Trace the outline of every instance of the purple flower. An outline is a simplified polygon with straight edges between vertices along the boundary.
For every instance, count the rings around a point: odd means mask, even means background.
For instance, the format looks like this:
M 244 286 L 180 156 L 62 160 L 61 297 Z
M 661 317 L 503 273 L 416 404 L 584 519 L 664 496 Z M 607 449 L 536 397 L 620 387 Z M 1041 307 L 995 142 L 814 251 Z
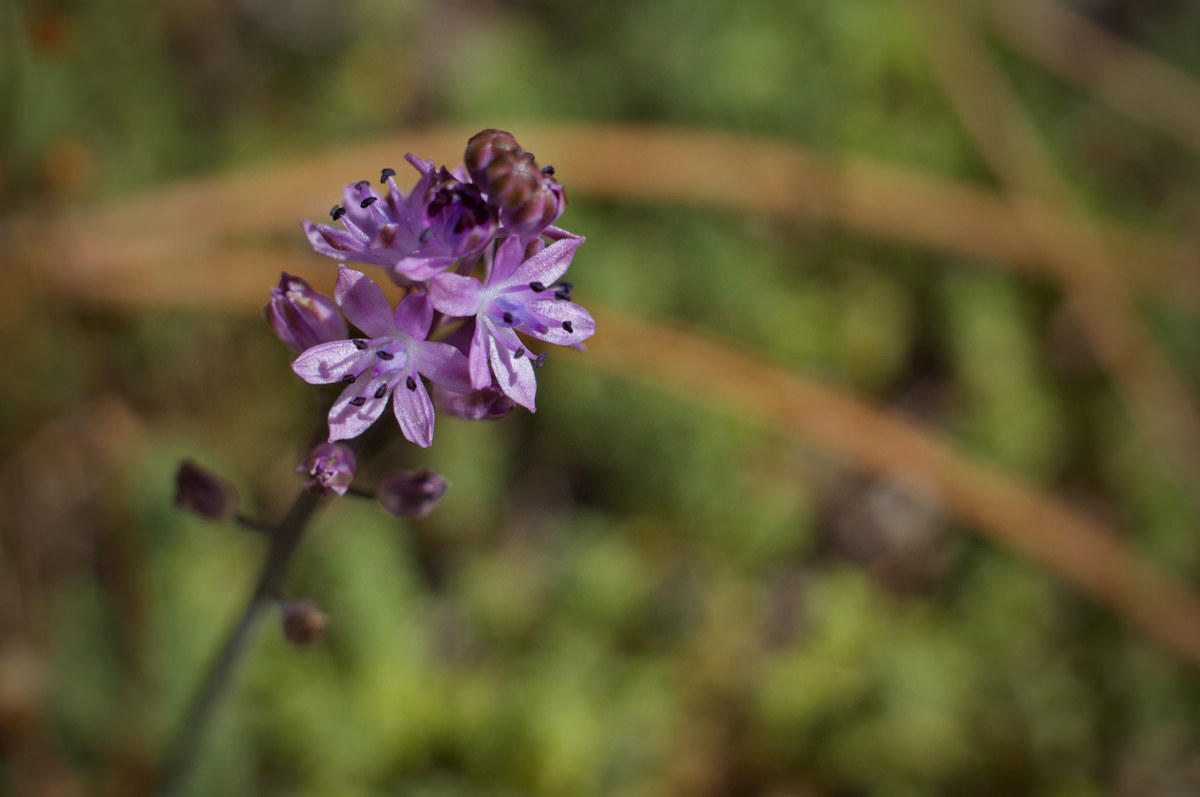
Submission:
M 501 391 L 515 402 L 534 412 L 535 385 L 534 365 L 517 331 L 553 344 L 576 346 L 595 332 L 595 322 L 587 311 L 570 300 L 570 283 L 554 284 L 567 270 L 575 252 L 584 239 L 580 236 L 565 237 L 543 248 L 540 241 L 530 242 L 531 255 L 525 259 L 526 249 L 517 236 L 510 236 L 497 246 L 485 285 L 473 278 L 451 273 L 438 274 L 431 282 L 430 297 L 434 308 L 450 316 L 475 318 L 475 329 L 468 356 L 471 387 L 479 391 L 493 384 L 493 374 Z
M 175 503 L 180 508 L 211 520 L 221 520 L 235 515 L 239 495 L 234 487 L 213 473 L 188 460 L 181 463 L 176 475 L 176 490 Z
M 327 496 L 333 494 L 344 495 L 353 480 L 357 468 L 356 458 L 352 450 L 341 444 L 326 442 L 318 445 L 311 451 L 305 463 L 297 467 L 296 472 L 307 475 L 306 488 L 315 494 Z
M 383 477 L 377 491 L 377 497 L 381 504 L 391 513 L 400 517 L 422 517 L 430 513 L 440 500 L 447 488 L 447 482 L 436 473 L 426 468 L 416 471 L 403 470 L 390 472 Z
M 313 290 L 305 280 L 283 272 L 278 287 L 271 289 L 269 303 L 263 308 L 263 313 L 277 335 L 283 342 L 299 352 L 323 342 L 346 338 L 347 328 L 332 299 Z
M 339 259 L 384 266 L 401 285 L 422 282 L 450 267 L 458 258 L 477 253 L 493 239 L 498 227 L 497 211 L 489 207 L 479 189 L 470 182 L 464 170 L 435 169 L 433 161 L 423 161 L 410 154 L 405 158 L 421 175 L 407 197 L 396 186 L 393 169 L 384 169 L 381 181 L 389 185 L 389 194 L 382 198 L 366 179 L 345 187 L 342 204 L 331 209 L 331 219 L 341 222 L 344 229 L 302 222 L 312 247 L 319 253 Z
M 431 445 L 434 426 L 434 408 L 421 376 L 458 393 L 471 391 L 467 359 L 453 345 L 425 340 L 432 324 L 433 310 L 427 294 L 412 292 L 392 310 L 380 287 L 363 274 L 342 265 L 340 269 L 334 296 L 345 317 L 368 337 L 330 342 L 308 349 L 292 363 L 293 371 L 310 384 L 348 383 L 329 413 L 330 441 L 353 438 L 362 433 L 382 414 L 390 396 L 394 396 L 393 409 L 405 438 L 425 448 Z

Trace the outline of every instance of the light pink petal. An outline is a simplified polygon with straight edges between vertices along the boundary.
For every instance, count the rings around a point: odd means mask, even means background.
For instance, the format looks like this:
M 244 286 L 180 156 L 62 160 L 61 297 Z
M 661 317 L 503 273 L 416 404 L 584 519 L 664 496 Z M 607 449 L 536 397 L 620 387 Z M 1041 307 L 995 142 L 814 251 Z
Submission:
M 387 337 L 395 334 L 392 309 L 381 288 L 361 272 L 346 267 L 343 265 L 339 267 L 339 274 L 335 289 L 335 300 L 347 319 L 370 337 Z
M 513 235 L 508 237 L 497 247 L 492 266 L 488 279 L 488 286 L 500 286 L 509 284 L 523 257 L 524 249 L 518 236 Z
M 387 388 L 388 376 L 368 380 L 361 378 L 358 383 L 348 385 L 333 405 L 328 416 L 330 442 L 356 437 L 373 424 L 383 412 L 388 400 L 388 394 L 385 390 L 380 398 L 374 397 L 381 387 Z M 359 397 L 365 398 L 365 402 L 360 406 L 356 406 L 350 402 Z
M 396 329 L 420 341 L 425 340 L 429 332 L 433 317 L 433 309 L 427 293 L 412 292 L 397 304 L 393 317 L 393 322 Z
M 553 243 L 520 264 L 507 284 L 526 284 L 537 281 L 549 286 L 557 280 L 568 270 L 576 249 L 584 242 L 582 237 L 562 239 Z
M 365 354 L 350 340 L 341 340 L 316 345 L 304 351 L 292 364 L 292 370 L 309 384 L 326 384 L 340 381 L 345 375 L 357 373 L 369 365 L 369 354 Z
M 488 337 L 489 359 L 498 384 L 502 392 L 517 403 L 535 413 L 536 380 L 532 364 L 528 356 L 514 357 L 513 352 L 494 337 Z
M 430 284 L 430 296 L 434 309 L 453 317 L 468 317 L 476 315 L 479 310 L 482 285 L 473 278 L 451 273 L 442 273 L 433 278 Z
M 473 390 L 473 385 L 470 376 L 468 359 L 456 348 L 450 344 L 439 342 L 427 342 L 418 346 L 417 353 L 417 369 L 433 382 L 453 391 L 464 393 Z
M 492 384 L 492 376 L 488 360 L 488 342 L 490 338 L 482 323 L 477 322 L 475 331 L 468 355 L 470 380 L 473 389 L 482 389 Z
M 428 393 L 421 378 L 412 372 L 397 384 L 394 391 L 393 408 L 396 418 L 405 437 L 412 442 L 422 447 L 429 447 L 432 442 L 434 427 L 434 409 Z
M 532 302 L 527 305 L 529 311 L 547 323 L 548 331 L 541 333 L 533 329 L 522 328 L 521 331 L 533 337 L 558 345 L 575 346 L 593 335 L 595 331 L 595 322 L 589 312 L 581 306 L 572 302 L 551 299 Z M 563 321 L 571 325 L 571 333 L 562 326 Z

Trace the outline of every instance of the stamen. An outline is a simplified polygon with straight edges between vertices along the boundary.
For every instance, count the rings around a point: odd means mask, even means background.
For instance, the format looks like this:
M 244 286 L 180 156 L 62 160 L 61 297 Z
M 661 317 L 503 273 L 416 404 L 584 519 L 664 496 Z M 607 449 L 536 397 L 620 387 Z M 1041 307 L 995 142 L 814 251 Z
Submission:
M 513 316 L 511 312 L 505 312 L 503 315 L 503 320 L 505 324 L 512 324 L 514 320 Z
M 411 391 L 415 391 L 417 387 L 416 381 L 412 376 L 408 376 L 406 380 L 406 385 L 407 389 Z
M 348 404 L 358 407 L 364 406 L 366 402 L 366 397 L 359 396 L 350 400 Z
M 565 301 L 570 301 L 571 297 L 569 291 L 565 290 L 556 291 L 554 295 L 556 300 Z
M 386 183 L 387 179 L 396 175 L 396 171 L 389 167 L 387 168 L 383 168 L 381 172 L 380 183 Z
M 362 190 L 370 186 L 370 181 L 365 179 L 357 182 L 353 185 L 357 189 Z
M 567 281 L 560 281 L 557 285 L 558 289 L 564 290 L 568 292 L 572 291 L 574 287 L 574 283 Z
M 357 375 L 348 373 L 343 376 L 341 380 L 342 382 L 347 384 L 352 383 L 356 381 Z
M 394 354 L 383 350 L 376 351 L 376 355 L 379 359 L 387 361 L 394 359 Z
M 555 169 L 552 165 L 548 165 L 541 169 L 542 173 L 548 176 L 553 176 L 555 173 Z
M 367 341 L 360 339 L 354 339 L 353 342 L 355 346 L 358 350 L 364 350 L 369 347 Z
M 562 322 L 562 327 L 565 331 L 569 333 L 573 333 L 573 325 L 571 321 L 567 320 Z
M 378 197 L 373 196 L 369 196 L 361 201 L 360 207 L 364 209 L 368 207 L 378 200 Z
M 518 348 L 513 352 L 512 356 L 514 359 L 518 359 L 522 357 L 525 352 L 524 348 Z
M 377 399 L 381 399 L 386 394 L 387 390 L 386 384 L 382 385 L 375 391 L 374 396 Z
M 538 281 L 534 281 L 529 284 L 530 289 L 536 292 L 541 292 L 546 290 L 546 286 L 542 282 Z
M 346 213 L 345 208 L 339 205 L 334 205 L 330 212 L 331 219 L 336 222 L 340 217 Z
M 532 362 L 533 368 L 538 368 L 542 367 L 545 363 L 548 356 L 548 352 L 541 352 Z

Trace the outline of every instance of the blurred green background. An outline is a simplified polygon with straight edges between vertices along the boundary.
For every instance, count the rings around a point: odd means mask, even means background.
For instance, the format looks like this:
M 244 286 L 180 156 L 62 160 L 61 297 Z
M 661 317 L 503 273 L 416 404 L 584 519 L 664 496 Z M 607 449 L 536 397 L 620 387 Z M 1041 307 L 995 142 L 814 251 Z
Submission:
M 442 418 L 429 452 L 378 434 L 364 483 L 391 467 L 432 466 L 453 485 L 434 514 L 402 523 L 367 502 L 337 501 L 320 514 L 288 576 L 288 594 L 315 598 L 331 616 L 324 639 L 301 651 L 284 641 L 275 615 L 262 627 L 208 739 L 188 794 L 1135 794 L 1200 792 L 1200 691 L 1194 666 L 1177 659 L 1037 565 L 995 547 L 914 482 L 877 476 L 725 408 L 589 368 L 586 356 L 554 355 L 540 374 L 539 412 L 476 425 Z M 7 2 L 0 11 L 0 208 L 6 218 L 43 219 L 103 206 L 190 178 L 305 160 L 326 150 L 432 124 L 520 124 L 637 122 L 773 137 L 836 159 L 851 154 L 990 189 L 998 184 L 947 100 L 910 7 L 894 0 L 686 2 L 267 0 Z M 6 365 L 0 391 L 0 793 L 27 795 L 140 794 L 151 788 L 161 751 L 210 655 L 249 592 L 264 544 L 258 537 L 184 516 L 171 506 L 174 467 L 189 456 L 234 480 L 249 511 L 277 518 L 299 485 L 293 471 L 321 400 L 288 369 L 289 354 L 259 318 L 233 308 L 122 308 L 59 295 L 9 252 L 0 324 Z M 951 438 L 968 456 L 1067 500 L 1186 583 L 1200 578 L 1196 490 L 1148 440 L 1071 315 L 1068 297 L 1050 280 L 821 223 L 574 194 L 562 225 L 589 236 L 572 269 L 578 300 L 687 324 L 846 392 L 897 408 Z M 1200 216 L 1200 156 L 986 37 L 986 55 L 1004 70 L 1081 203 L 1108 223 L 1194 244 Z M 1074 6 L 1099 26 L 1194 75 L 1200 72 L 1200 6 L 1185 1 L 1088 0 Z M 1193 399 L 1200 375 L 1200 317 L 1166 289 L 1143 316 Z M 307 251 L 297 223 L 294 273 L 327 276 L 333 262 Z M 334 174 L 317 218 L 356 174 Z M 56 237 L 36 241 L 53 264 Z

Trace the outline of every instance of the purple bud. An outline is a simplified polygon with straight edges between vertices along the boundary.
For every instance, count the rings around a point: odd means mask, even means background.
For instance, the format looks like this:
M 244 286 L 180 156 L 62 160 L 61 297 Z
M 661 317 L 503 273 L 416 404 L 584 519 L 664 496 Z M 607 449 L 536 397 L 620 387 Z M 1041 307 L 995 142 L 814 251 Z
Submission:
M 296 472 L 307 475 L 306 489 L 316 494 L 327 496 L 333 494 L 344 495 L 352 481 L 356 471 L 356 458 L 352 450 L 345 445 L 327 442 L 318 445 L 310 453 L 305 463 L 297 467 Z
M 284 601 L 283 608 L 282 625 L 285 637 L 291 642 L 299 646 L 305 646 L 310 644 L 320 637 L 328 622 L 328 617 L 313 601 L 306 599 Z
M 318 344 L 347 338 L 347 326 L 332 299 L 314 291 L 306 281 L 285 272 L 281 276 L 278 287 L 272 288 L 269 303 L 263 308 L 264 315 L 280 339 L 296 351 L 301 352 Z
M 377 498 L 388 511 L 400 517 L 422 517 L 428 514 L 440 500 L 447 487 L 446 481 L 433 471 L 426 469 L 415 471 L 402 470 L 390 472 L 383 477 L 377 491 Z
M 457 393 L 434 385 L 433 398 L 437 408 L 451 415 L 466 420 L 494 420 L 504 417 L 515 408 L 516 404 L 497 387 L 493 386 L 469 393 Z
M 519 152 L 521 148 L 516 139 L 508 132 L 496 129 L 486 129 L 477 133 L 469 139 L 464 156 L 464 164 L 472 178 L 478 184 L 483 185 L 485 170 L 496 158 Z
M 175 502 L 177 507 L 211 520 L 221 520 L 232 516 L 236 510 L 238 498 L 236 490 L 220 477 L 186 459 L 180 466 L 176 475 L 176 491 Z

